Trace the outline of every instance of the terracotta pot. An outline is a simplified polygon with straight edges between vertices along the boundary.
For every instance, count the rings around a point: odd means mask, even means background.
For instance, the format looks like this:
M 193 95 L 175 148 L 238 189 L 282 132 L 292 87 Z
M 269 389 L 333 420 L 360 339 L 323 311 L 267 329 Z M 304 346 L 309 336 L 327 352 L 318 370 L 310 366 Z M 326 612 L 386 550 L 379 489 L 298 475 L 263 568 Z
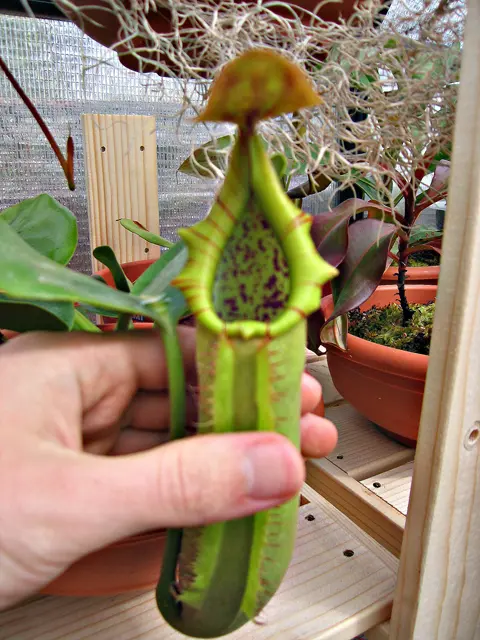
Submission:
M 68 3 L 57 0 L 58 7 L 88 35 L 101 44 L 109 48 L 114 47 L 119 56 L 120 62 L 126 67 L 134 71 L 151 72 L 157 72 L 157 63 L 149 64 L 148 60 L 158 61 L 175 71 L 175 62 L 167 57 L 160 55 L 158 49 L 141 37 L 135 37 L 126 45 L 115 46 L 118 41 L 122 39 L 118 35 L 120 28 L 120 24 L 117 17 L 111 10 L 108 0 L 72 0 Z M 348 19 L 353 13 L 356 0 L 343 0 L 343 2 L 327 2 L 318 10 L 317 15 L 327 21 L 338 22 L 340 18 Z M 318 0 L 296 0 L 270 7 L 271 11 L 284 18 L 292 18 L 292 12 L 284 5 L 291 5 L 300 19 L 307 25 L 310 20 L 309 14 L 301 11 L 314 11 L 318 4 Z M 147 17 L 149 24 L 157 34 L 167 34 L 172 33 L 171 14 L 167 7 L 148 12 Z M 137 57 L 129 53 L 132 47 L 142 50 L 142 59 L 141 63 Z M 181 29 L 188 30 L 197 25 L 187 20 L 181 25 Z M 82 10 L 79 12 L 72 10 L 72 6 Z
M 166 541 L 166 529 L 159 530 L 130 537 L 103 548 L 84 557 L 72 565 L 61 575 L 43 589 L 41 593 L 51 595 L 74 596 L 99 596 L 114 595 L 131 591 L 146 590 L 154 588 L 159 578 Z M 147 330 L 153 327 L 153 323 L 134 323 L 135 330 Z M 114 324 L 98 325 L 104 332 L 111 332 L 116 328 Z
M 155 532 L 134 536 L 99 550 L 86 556 L 72 565 L 60 576 L 42 590 L 41 594 L 68 596 L 102 596 L 115 595 L 128 592 L 153 589 L 157 583 L 160 574 L 166 541 L 166 530 L 160 530 Z
M 423 267 L 409 267 L 407 271 L 407 281 L 408 285 L 437 285 L 440 272 L 440 266 L 427 266 Z M 398 267 L 388 267 L 382 276 L 381 285 L 396 285 L 397 279 Z
M 143 260 L 126 263 L 122 263 L 121 266 L 128 280 L 133 283 L 156 261 L 152 259 L 147 260 Z M 115 288 L 115 284 L 109 268 L 103 268 L 95 274 L 101 276 L 110 287 Z M 105 316 L 101 316 L 101 324 L 116 324 L 116 320 L 117 319 Z M 133 317 L 134 322 L 141 323 L 146 322 L 151 324 L 151 322 L 148 318 L 140 317 Z
M 327 345 L 327 360 L 334 385 L 342 396 L 363 415 L 388 432 L 397 440 L 410 446 L 415 446 L 417 438 L 429 357 L 376 344 L 352 335 L 348 334 L 348 350 L 344 352 L 332 346 Z M 375 305 L 382 307 L 396 301 L 397 286 L 379 286 L 374 294 L 361 306 L 361 310 L 366 310 Z M 426 303 L 435 299 L 437 287 L 433 285 L 406 285 L 407 297 L 411 303 Z M 333 298 L 329 296 L 323 300 L 322 306 L 327 318 L 333 309 Z

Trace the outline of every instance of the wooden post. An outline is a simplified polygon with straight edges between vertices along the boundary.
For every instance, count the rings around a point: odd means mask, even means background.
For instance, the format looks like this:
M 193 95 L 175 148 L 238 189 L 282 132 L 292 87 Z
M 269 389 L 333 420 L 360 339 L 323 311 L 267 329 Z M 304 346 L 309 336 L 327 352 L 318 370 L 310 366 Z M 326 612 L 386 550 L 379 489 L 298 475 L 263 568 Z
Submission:
M 160 248 L 144 241 L 121 226 L 117 219 L 128 218 L 137 221 L 154 233 L 160 233 L 159 223 L 155 118 L 150 116 L 130 116 L 87 114 L 82 117 L 83 125 L 91 249 L 104 244 L 111 245 L 121 263 L 150 258 L 155 259 L 160 256 Z M 96 270 L 102 267 L 92 257 L 92 269 Z
M 480 638 L 480 545 L 478 539 L 480 528 L 480 395 L 480 65 L 480 0 L 469 0 L 454 143 L 441 271 L 433 336 L 414 471 L 411 499 L 408 513 L 390 633 L 391 640 L 472 640 Z

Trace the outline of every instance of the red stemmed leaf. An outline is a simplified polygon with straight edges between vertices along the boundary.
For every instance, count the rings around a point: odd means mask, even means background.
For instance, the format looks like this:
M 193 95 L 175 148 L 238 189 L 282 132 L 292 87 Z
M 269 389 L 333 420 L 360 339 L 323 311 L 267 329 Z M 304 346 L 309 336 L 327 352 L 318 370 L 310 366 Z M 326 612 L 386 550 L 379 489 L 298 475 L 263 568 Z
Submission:
M 446 197 L 448 192 L 448 182 L 450 171 L 450 162 L 446 160 L 441 160 L 436 167 L 431 184 L 427 191 L 423 193 L 417 198 L 417 202 L 415 210 L 415 219 L 426 208 Z
M 349 243 L 349 221 L 356 214 L 362 211 L 368 211 L 370 216 L 389 222 L 393 221 L 391 209 L 378 203 L 370 202 L 357 198 L 352 198 L 344 202 L 330 211 L 313 216 L 311 231 L 311 236 L 321 256 L 334 267 L 340 265 L 347 255 Z
M 328 323 L 335 318 L 344 314 L 360 305 L 371 296 L 379 284 L 385 269 L 392 238 L 397 231 L 397 226 L 372 219 L 364 219 L 356 222 L 349 227 L 348 231 L 349 239 L 347 255 L 339 268 L 339 276 L 331 283 L 334 290 L 335 306 L 334 311 L 328 320 Z

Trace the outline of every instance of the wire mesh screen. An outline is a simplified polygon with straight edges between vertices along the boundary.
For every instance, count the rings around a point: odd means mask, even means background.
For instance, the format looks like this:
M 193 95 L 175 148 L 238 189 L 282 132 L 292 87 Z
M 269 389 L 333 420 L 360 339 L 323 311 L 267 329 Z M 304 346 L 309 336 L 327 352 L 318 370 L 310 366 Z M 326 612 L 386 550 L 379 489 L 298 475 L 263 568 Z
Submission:
M 26 198 L 45 192 L 50 194 L 72 211 L 78 220 L 79 245 L 71 264 L 73 268 L 89 273 L 91 266 L 81 114 L 90 113 L 155 116 L 157 124 L 157 147 L 160 221 L 162 235 L 171 240 L 176 239 L 176 228 L 189 226 L 206 214 L 216 185 L 213 181 L 203 180 L 177 173 L 178 166 L 191 152 L 193 147 L 209 137 L 200 127 L 192 127 L 185 118 L 180 122 L 176 116 L 181 108 L 181 99 L 172 83 L 159 94 L 147 90 L 145 78 L 124 68 L 111 53 L 86 36 L 73 23 L 6 16 L 0 16 L 0 52 L 10 69 L 42 115 L 58 142 L 64 146 L 70 130 L 75 143 L 75 168 L 76 190 L 70 193 L 60 167 L 39 127 L 4 75 L 0 77 L 0 210 Z M 89 61 L 104 59 L 108 53 L 110 64 L 89 65 Z

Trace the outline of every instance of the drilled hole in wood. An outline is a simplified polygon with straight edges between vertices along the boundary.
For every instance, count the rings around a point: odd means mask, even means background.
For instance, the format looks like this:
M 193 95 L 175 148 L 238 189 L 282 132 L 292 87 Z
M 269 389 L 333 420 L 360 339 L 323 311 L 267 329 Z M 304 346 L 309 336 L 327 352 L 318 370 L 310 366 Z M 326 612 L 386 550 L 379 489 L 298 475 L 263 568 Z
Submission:
M 102 145 L 100 149 L 103 154 L 106 150 L 106 147 Z
M 141 145 L 140 147 L 140 151 L 142 151 L 143 152 L 145 148 L 144 145 Z
M 339 460 L 343 459 L 344 456 L 340 454 L 341 455 L 337 455 L 337 459 L 341 459 Z
M 315 516 L 313 514 L 309 514 L 304 518 L 308 521 L 313 521 L 315 520 Z
M 343 555 L 347 557 L 351 557 L 354 556 L 354 551 L 350 549 L 346 549 L 345 551 L 344 549 Z
M 480 438 L 480 422 L 476 421 L 469 431 L 467 433 L 465 437 L 464 443 L 465 449 L 469 450 L 473 449 L 477 444 Z
M 379 488 L 381 487 L 381 483 L 379 482 L 374 482 L 373 485 L 374 488 Z
M 144 251 L 147 255 L 149 252 L 149 248 L 148 247 L 144 249 Z

